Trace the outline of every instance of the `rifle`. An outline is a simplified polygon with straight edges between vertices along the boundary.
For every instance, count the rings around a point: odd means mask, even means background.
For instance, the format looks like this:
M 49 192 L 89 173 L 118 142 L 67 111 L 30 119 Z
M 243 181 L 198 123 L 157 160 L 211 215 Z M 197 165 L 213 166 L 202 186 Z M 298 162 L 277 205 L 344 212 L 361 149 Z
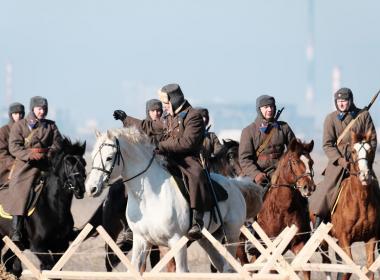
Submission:
M 284 107 L 283 107 L 279 110 L 278 110 L 274 119 L 275 122 L 278 120 L 281 114 L 284 109 Z
M 380 94 L 380 89 L 372 98 L 369 104 L 362 109 L 361 109 L 357 115 L 347 126 L 338 138 L 337 141 L 336 146 L 338 146 L 341 142 L 347 133 L 352 127 L 355 123 L 356 121 L 363 112 L 368 111 L 372 106 L 376 100 L 379 94 Z

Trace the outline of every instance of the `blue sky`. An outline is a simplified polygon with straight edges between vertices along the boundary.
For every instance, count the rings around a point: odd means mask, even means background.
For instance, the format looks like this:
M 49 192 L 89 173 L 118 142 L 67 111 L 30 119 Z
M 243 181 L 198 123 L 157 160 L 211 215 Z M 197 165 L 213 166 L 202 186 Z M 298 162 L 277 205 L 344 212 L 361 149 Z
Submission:
M 197 105 L 211 102 L 252 103 L 254 113 L 255 98 L 261 94 L 272 94 L 282 103 L 296 104 L 301 114 L 314 114 L 322 121 L 325 114 L 331 110 L 332 70 L 335 66 L 341 67 L 342 85 L 353 88 L 357 105 L 364 106 L 380 87 L 379 77 L 380 61 L 380 31 L 378 17 L 380 2 L 375 0 L 315 1 L 315 99 L 312 105 L 306 104 L 307 70 L 306 50 L 309 26 L 308 1 L 301 0 L 287 1 L 276 0 L 256 1 L 176 0 L 106 1 L 74 0 L 56 1 L 46 0 L 24 1 L 10 1 L 0 0 L 0 102 L 5 105 L 5 64 L 11 61 L 13 68 L 13 99 L 28 104 L 31 96 L 40 95 L 47 97 L 54 117 L 54 112 L 64 112 L 77 128 L 88 126 L 91 121 L 101 129 L 119 125 L 112 120 L 113 109 L 121 108 L 130 114 L 142 117 L 144 113 L 144 104 L 147 99 L 156 97 L 158 87 L 170 82 L 179 82 L 187 98 Z M 375 104 L 373 114 L 378 116 L 380 105 Z

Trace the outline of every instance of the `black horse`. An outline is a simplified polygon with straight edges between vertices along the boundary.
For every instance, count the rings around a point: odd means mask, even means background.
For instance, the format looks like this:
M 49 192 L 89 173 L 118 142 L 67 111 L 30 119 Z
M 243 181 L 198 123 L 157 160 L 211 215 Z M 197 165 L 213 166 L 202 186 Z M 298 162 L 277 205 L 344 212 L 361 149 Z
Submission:
M 73 195 L 79 199 L 83 198 L 85 191 L 86 163 L 83 157 L 85 150 L 86 143 L 78 143 L 72 144 L 68 138 L 63 138 L 63 149 L 53 158 L 51 169 L 47 176 L 45 186 L 42 190 L 33 214 L 24 220 L 24 227 L 22 244 L 25 249 L 29 249 L 36 254 L 40 261 L 40 269 L 51 269 L 61 256 L 58 253 L 64 253 L 67 249 L 70 241 L 74 239 L 78 232 L 74 230 L 74 222 L 71 210 Z M 8 249 L 1 258 L 5 265 L 7 271 L 11 272 L 17 276 L 21 275 L 22 270 L 20 260 Z M 11 228 L 11 221 L 0 217 L 0 238 L 10 234 Z M 0 247 L 4 247 L 2 240 Z

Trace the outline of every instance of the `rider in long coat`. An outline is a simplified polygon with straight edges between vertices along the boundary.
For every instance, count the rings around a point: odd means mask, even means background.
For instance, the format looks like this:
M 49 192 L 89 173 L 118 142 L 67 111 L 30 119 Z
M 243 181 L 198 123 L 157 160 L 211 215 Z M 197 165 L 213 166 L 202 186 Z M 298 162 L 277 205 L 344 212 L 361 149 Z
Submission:
M 159 94 L 165 111 L 169 113 L 165 121 L 161 122 L 146 120 L 141 121 L 126 115 L 123 111 L 117 109 L 114 113 L 114 118 L 122 120 L 125 126 L 130 126 L 134 125 L 151 137 L 156 137 L 159 141 L 156 152 L 160 154 L 166 155 L 171 163 L 178 166 L 185 176 L 189 187 L 190 197 L 190 206 L 192 210 L 193 219 L 191 227 L 188 233 L 189 238 L 194 239 L 198 239 L 202 237 L 201 230 L 203 226 L 203 215 L 205 205 L 209 204 L 206 185 L 207 179 L 205 174 L 199 161 L 199 154 L 203 139 L 205 128 L 200 112 L 192 107 L 185 98 L 178 84 L 168 84 L 162 88 Z
M 14 161 L 14 157 L 10 154 L 8 145 L 10 130 L 13 124 L 18 121 L 24 118 L 25 112 L 24 106 L 20 103 L 16 102 L 10 105 L 8 110 L 9 116 L 9 123 L 0 128 L 0 163 L 1 161 L 0 168 L 0 188 L 5 187 L 3 186 L 8 185 L 9 181 L 9 177 Z
M 285 122 L 275 120 L 276 110 L 276 106 L 274 97 L 266 95 L 263 95 L 257 98 L 256 103 L 257 117 L 255 121 L 245 128 L 243 129 L 240 140 L 239 151 L 239 160 L 242 170 L 243 176 L 249 176 L 252 180 L 258 184 L 266 184 L 270 179 L 272 173 L 277 165 L 280 158 L 291 141 L 295 136 L 289 125 Z M 269 135 L 270 137 L 271 137 L 267 145 L 261 146 Z M 261 153 L 257 157 L 257 152 L 259 149 L 263 149 Z M 271 130 L 274 130 L 271 135 Z
M 61 149 L 62 143 L 62 138 L 54 121 L 45 119 L 48 111 L 48 104 L 47 99 L 39 96 L 31 97 L 30 106 L 30 113 L 23 119 L 13 125 L 10 132 L 9 143 L 9 151 L 15 158 L 15 164 L 9 187 L 7 200 L 3 202 L 4 210 L 13 216 L 12 227 L 13 231 L 12 240 L 16 242 L 21 241 L 23 218 L 25 214 L 28 200 L 32 187 L 36 182 L 37 178 L 46 176 L 45 172 L 49 170 L 50 161 L 55 154 Z
M 343 180 L 344 170 L 348 168 L 348 161 L 351 156 L 350 144 L 352 135 L 348 132 L 337 147 L 337 140 L 347 126 L 358 114 L 361 111 L 355 106 L 352 91 L 348 88 L 340 88 L 334 95 L 335 106 L 337 110 L 327 115 L 324 123 L 323 144 L 323 149 L 328 158 L 328 164 L 324 172 L 324 180 L 317 186 L 316 190 L 309 199 L 310 204 L 310 208 L 317 217 L 316 226 L 318 226 L 322 220 L 330 217 L 330 212 L 337 197 L 338 191 L 338 183 Z M 370 142 L 371 148 L 376 152 L 377 140 L 376 131 L 371 117 L 368 111 L 363 111 L 351 129 L 356 133 L 364 134 L 371 129 L 372 133 L 372 138 Z M 368 161 L 371 168 L 374 157 Z

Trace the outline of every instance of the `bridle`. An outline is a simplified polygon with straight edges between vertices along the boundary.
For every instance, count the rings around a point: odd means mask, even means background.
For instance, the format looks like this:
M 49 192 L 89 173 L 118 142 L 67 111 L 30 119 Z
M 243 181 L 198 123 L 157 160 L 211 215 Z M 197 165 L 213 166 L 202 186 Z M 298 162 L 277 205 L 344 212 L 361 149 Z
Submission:
M 349 161 L 349 164 L 353 164 L 353 165 L 357 164 L 360 160 L 363 160 L 367 162 L 368 165 L 368 158 L 363 157 L 361 158 L 359 157 L 355 160 L 353 160 Z M 356 143 L 361 145 L 360 146 L 358 150 L 357 151 L 358 155 L 360 151 L 362 149 L 364 149 L 368 155 L 368 152 L 366 148 L 364 147 L 366 143 L 367 142 L 360 142 L 362 143 Z M 362 171 L 359 170 L 358 172 L 353 172 L 349 171 L 349 174 L 355 176 L 356 176 L 360 175 Z
M 299 175 L 296 175 L 292 166 L 292 162 L 299 162 L 302 160 L 298 159 L 293 159 L 291 156 L 288 160 L 288 165 L 292 175 L 294 178 L 294 182 L 292 183 L 286 184 L 280 183 L 282 184 L 277 184 L 275 183 L 271 184 L 271 187 L 282 187 L 280 186 L 288 187 L 295 190 L 302 188 L 298 185 L 298 181 L 305 177 L 309 177 L 312 179 L 314 176 L 314 172 L 313 168 L 310 168 L 310 172 L 309 172 L 306 170 L 303 174 Z
M 64 178 L 62 180 L 60 176 L 59 177 L 58 171 L 60 164 L 56 165 L 58 166 L 53 167 L 53 171 L 56 176 L 57 176 L 59 181 L 64 183 L 63 184 L 63 189 L 64 189 L 70 192 L 75 192 L 76 190 L 75 186 L 71 183 L 71 178 L 74 182 L 77 176 L 81 176 L 83 175 L 79 172 L 77 167 L 80 166 L 85 171 L 85 167 L 81 160 L 79 155 L 63 154 L 62 157 L 57 160 L 59 163 L 63 164 L 63 168 L 64 170 L 63 174 Z M 67 162 L 68 158 L 72 158 L 75 160 L 75 164 L 69 169 Z
M 64 183 L 64 188 L 68 190 L 69 191 L 75 192 L 76 191 L 75 187 L 72 183 L 71 185 L 70 178 L 74 181 L 77 176 L 81 176 L 83 175 L 79 172 L 79 168 L 80 168 L 85 171 L 85 167 L 80 158 L 80 156 L 76 155 L 65 155 L 63 158 L 64 172 L 65 176 Z M 75 164 L 69 169 L 67 162 L 65 161 L 72 157 L 75 161 Z
M 111 175 L 116 164 L 120 165 L 120 160 L 122 160 L 124 165 L 124 160 L 123 160 L 120 148 L 119 140 L 116 137 L 116 144 L 103 143 L 100 145 L 98 150 L 94 157 L 99 153 L 101 162 L 101 167 L 94 167 L 92 163 L 92 169 L 94 170 L 98 170 L 106 174 L 105 184 L 107 185 L 109 181 Z M 110 170 L 106 170 L 101 151 L 104 146 L 108 146 L 116 149 L 116 151 Z
M 98 170 L 103 172 L 106 173 L 105 185 L 108 185 L 109 180 L 114 168 L 117 165 L 115 164 L 120 165 L 121 160 L 124 166 L 124 160 L 121 152 L 119 140 L 116 137 L 115 144 L 103 143 L 100 145 L 98 150 L 95 156 L 98 152 L 100 155 L 101 163 L 102 167 L 94 167 L 93 165 L 92 169 Z M 101 152 L 101 150 L 104 146 L 108 146 L 112 147 L 116 149 L 116 152 L 110 170 L 107 170 L 105 167 Z M 146 168 L 137 174 L 129 178 L 122 181 L 124 183 L 132 180 L 143 174 L 149 169 L 152 164 L 155 157 L 155 153 L 154 152 Z

